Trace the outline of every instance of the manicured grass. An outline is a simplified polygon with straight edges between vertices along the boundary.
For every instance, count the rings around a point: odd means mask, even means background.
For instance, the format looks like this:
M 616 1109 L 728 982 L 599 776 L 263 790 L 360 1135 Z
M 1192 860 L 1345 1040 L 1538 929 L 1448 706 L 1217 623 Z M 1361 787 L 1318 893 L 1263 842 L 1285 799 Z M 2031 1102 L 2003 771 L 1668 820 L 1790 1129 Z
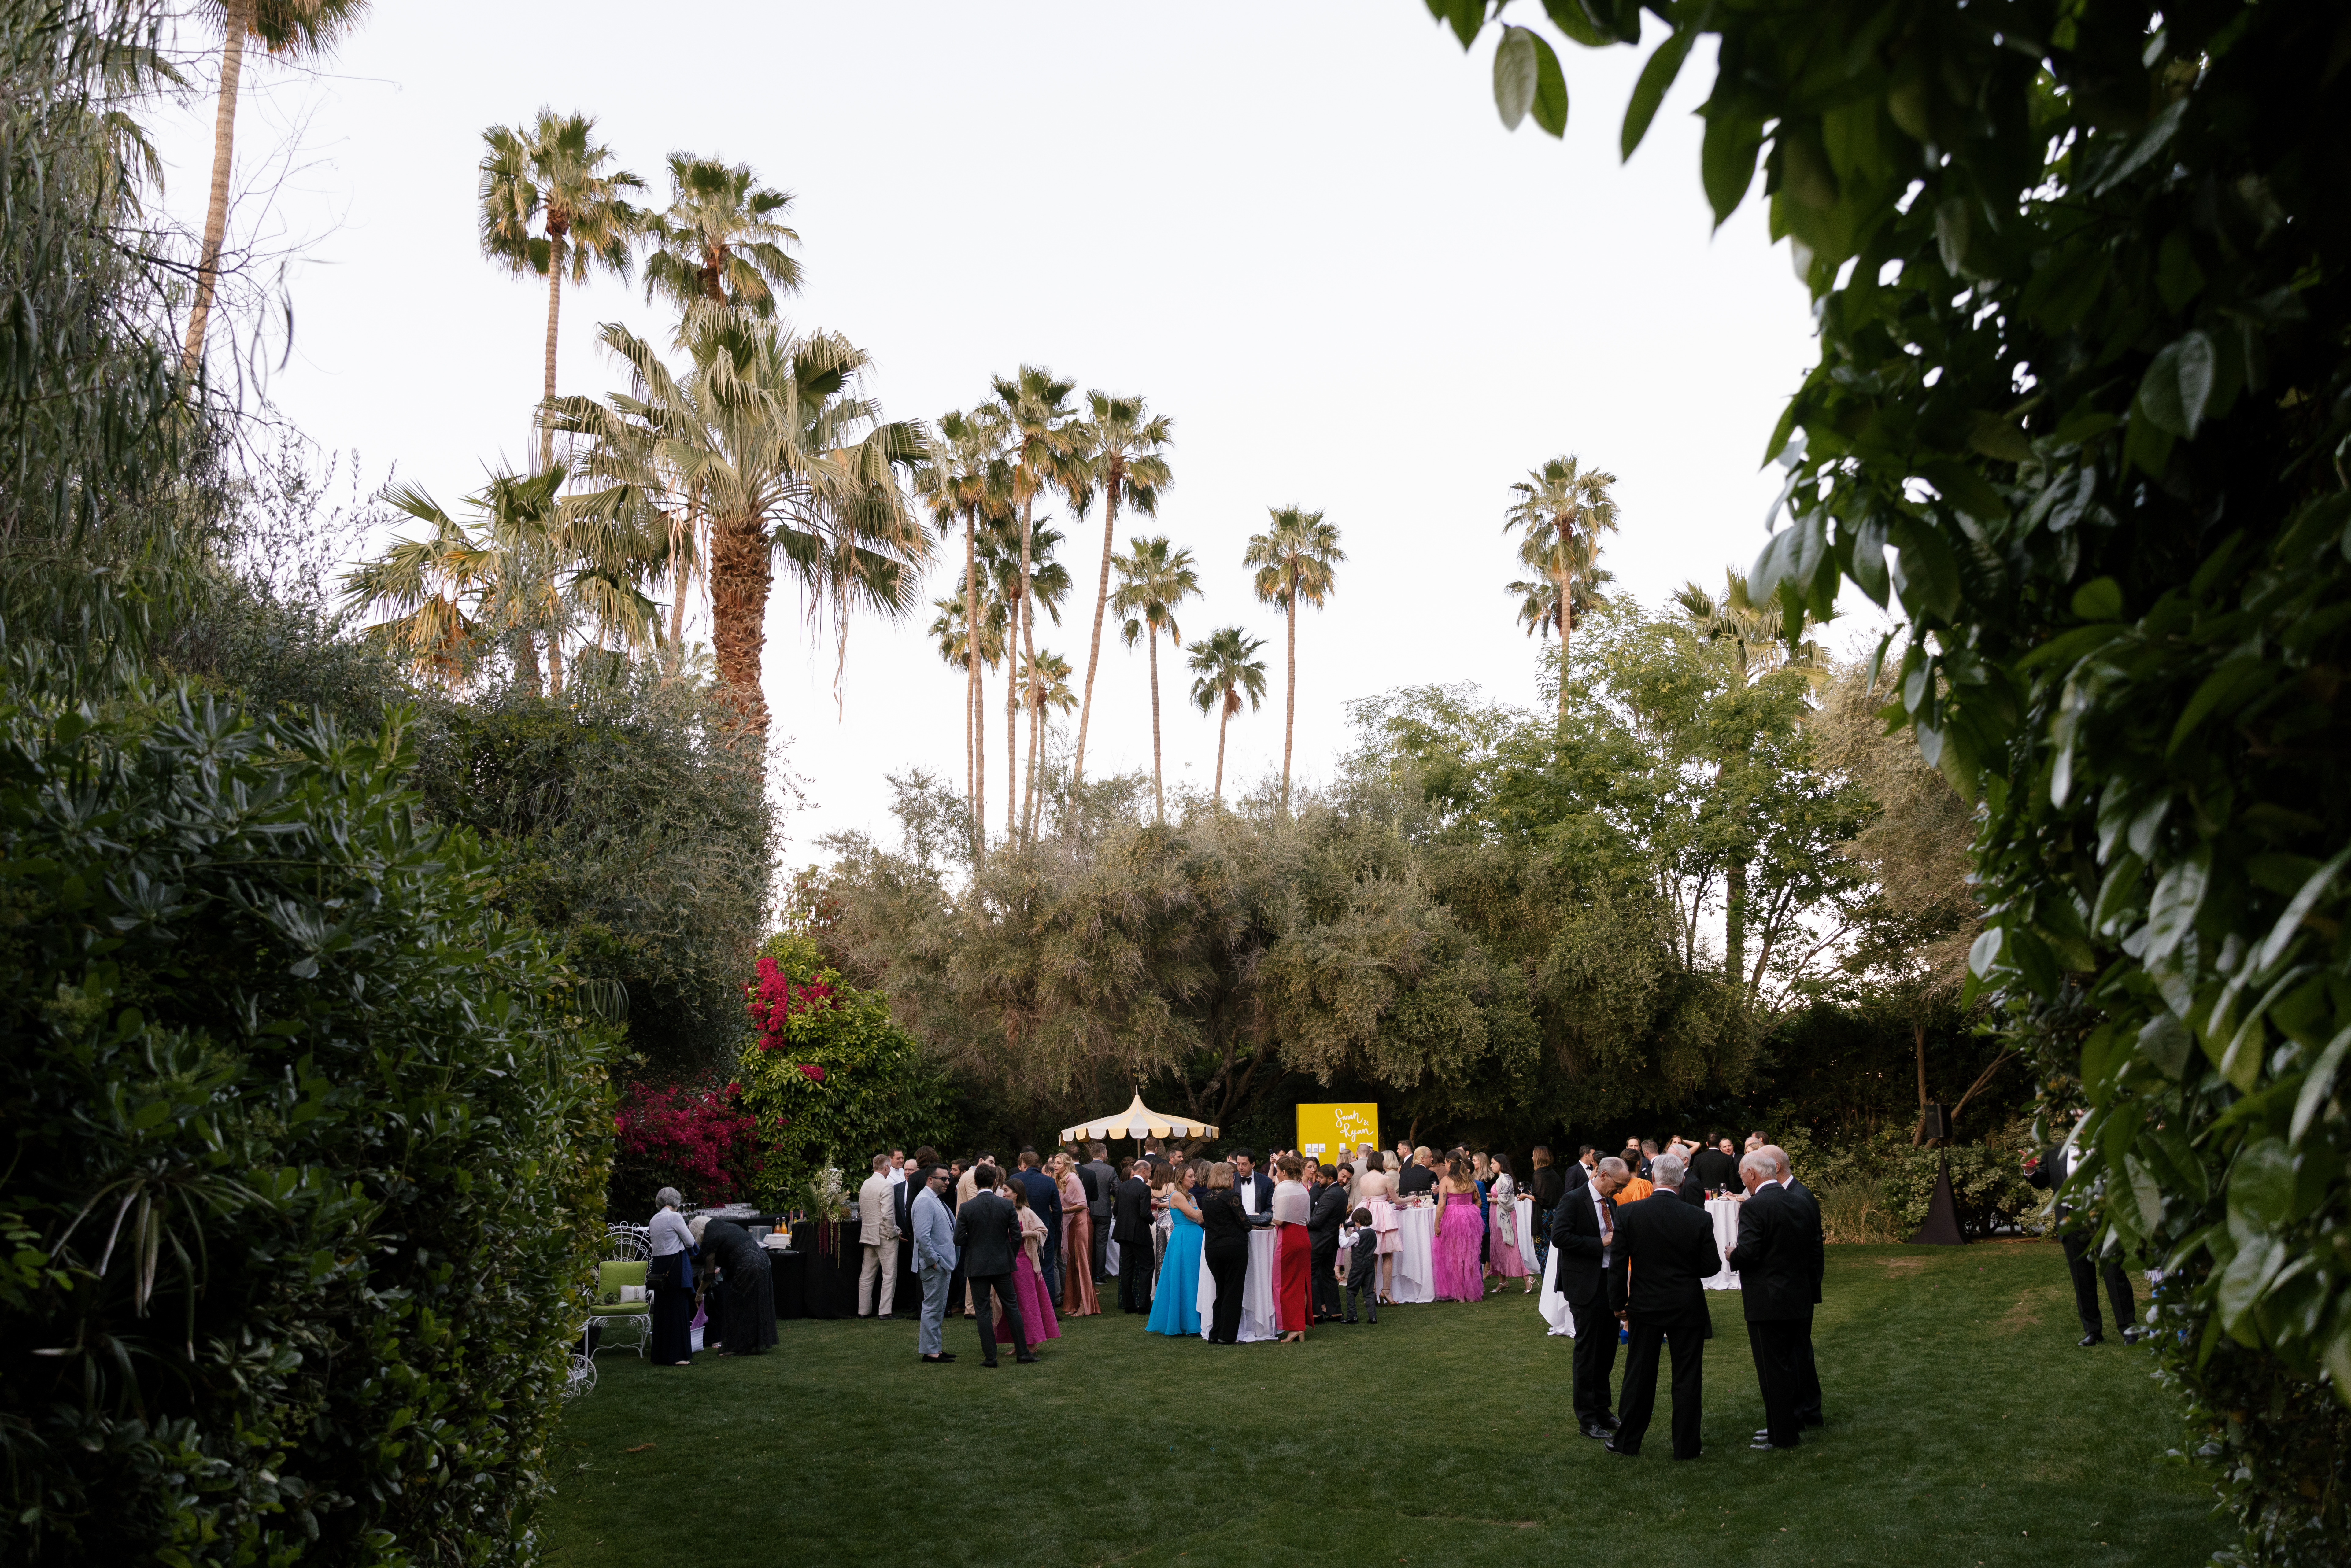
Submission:
M 1748 1449 L 1761 1414 L 1736 1294 L 1712 1295 L 1718 1338 L 1708 1346 L 1704 1457 L 1693 1465 L 1671 1461 L 1663 1377 L 1657 1421 L 1638 1459 L 1614 1458 L 1575 1432 L 1567 1400 L 1571 1341 L 1547 1337 L 1528 1297 L 1395 1309 L 1376 1326 L 1317 1328 L 1305 1344 L 1217 1347 L 1150 1336 L 1122 1314 L 1068 1322 L 1039 1366 L 981 1368 L 973 1323 L 949 1320 L 950 1366 L 917 1363 L 912 1322 L 784 1322 L 778 1354 L 664 1370 L 608 1351 L 598 1391 L 570 1406 L 556 1436 L 560 1486 L 545 1516 L 556 1562 L 570 1568 L 689 1563 L 1155 1564 L 1606 1563 L 1802 1564 L 2199 1564 L 2222 1540 L 2207 1479 L 2163 1458 L 2179 1433 L 2147 1354 L 2119 1344 L 2079 1350 L 2064 1260 L 2053 1244 L 2017 1241 L 1961 1248 L 1833 1247 L 1816 1336 L 1830 1425 L 1792 1454 Z

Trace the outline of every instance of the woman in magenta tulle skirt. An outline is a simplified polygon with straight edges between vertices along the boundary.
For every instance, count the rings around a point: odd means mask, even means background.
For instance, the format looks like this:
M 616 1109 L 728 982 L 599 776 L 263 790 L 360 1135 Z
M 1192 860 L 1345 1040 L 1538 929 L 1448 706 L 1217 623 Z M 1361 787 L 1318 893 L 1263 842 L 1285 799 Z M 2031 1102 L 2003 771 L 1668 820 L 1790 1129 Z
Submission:
M 1027 1348 L 1032 1351 L 1044 1341 L 1061 1337 L 1050 1292 L 1046 1290 L 1040 1270 L 1041 1246 L 1048 1231 L 1042 1219 L 1031 1210 L 1024 1184 L 1014 1180 L 998 1190 L 1016 1207 L 1021 1231 L 1022 1245 L 1015 1263 L 1015 1288 L 1021 1309 Z M 997 1332 L 1008 1338 L 1009 1322 L 998 1303 Z
M 1440 1212 L 1433 1246 L 1434 1293 L 1437 1300 L 1478 1301 L 1484 1297 L 1481 1256 L 1484 1230 L 1475 1185 L 1460 1157 L 1451 1159 L 1439 1183 Z

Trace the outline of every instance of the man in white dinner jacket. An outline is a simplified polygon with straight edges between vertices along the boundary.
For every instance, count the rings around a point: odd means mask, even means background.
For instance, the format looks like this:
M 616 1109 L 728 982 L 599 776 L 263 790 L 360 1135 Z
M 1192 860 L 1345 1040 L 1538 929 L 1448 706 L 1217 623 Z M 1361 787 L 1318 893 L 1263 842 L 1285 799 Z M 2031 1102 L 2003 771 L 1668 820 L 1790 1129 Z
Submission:
M 878 1154 L 872 1162 L 872 1173 L 861 1186 L 859 1196 L 860 1238 L 863 1256 L 859 1285 L 858 1315 L 872 1315 L 876 1309 L 868 1302 L 878 1272 L 880 1282 L 878 1312 L 881 1316 L 892 1316 L 898 1267 L 898 1230 L 895 1213 L 895 1196 L 889 1174 L 890 1156 Z

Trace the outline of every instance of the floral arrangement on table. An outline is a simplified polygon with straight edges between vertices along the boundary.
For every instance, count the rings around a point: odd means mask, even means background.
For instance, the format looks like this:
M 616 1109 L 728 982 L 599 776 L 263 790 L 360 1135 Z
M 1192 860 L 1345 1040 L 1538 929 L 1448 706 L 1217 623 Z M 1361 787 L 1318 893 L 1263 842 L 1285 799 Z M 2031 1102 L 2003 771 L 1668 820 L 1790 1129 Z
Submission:
M 803 1206 L 810 1217 L 828 1219 L 838 1218 L 850 1204 L 850 1197 L 840 1167 L 828 1166 L 814 1172 L 801 1188 L 800 1196 Z

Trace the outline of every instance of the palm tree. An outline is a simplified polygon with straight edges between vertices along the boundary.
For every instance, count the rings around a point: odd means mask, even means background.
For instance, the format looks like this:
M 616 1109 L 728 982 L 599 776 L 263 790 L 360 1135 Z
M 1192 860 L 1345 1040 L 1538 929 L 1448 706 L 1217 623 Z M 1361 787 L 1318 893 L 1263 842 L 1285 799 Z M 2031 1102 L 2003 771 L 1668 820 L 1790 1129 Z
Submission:
M 1288 670 L 1281 798 L 1283 812 L 1289 811 L 1296 695 L 1296 610 L 1303 602 L 1321 607 L 1335 587 L 1335 566 L 1346 559 L 1338 543 L 1338 530 L 1318 512 L 1307 513 L 1295 506 L 1270 509 L 1270 527 L 1267 532 L 1252 536 L 1245 551 L 1243 565 L 1258 568 L 1253 584 L 1258 600 L 1279 608 L 1287 622 Z
M 963 521 L 966 543 L 964 585 L 958 599 L 967 611 L 966 643 L 980 639 L 978 620 L 984 601 L 978 554 L 978 524 L 981 514 L 1008 507 L 1009 466 L 999 452 L 999 432 L 983 409 L 972 414 L 955 410 L 940 418 L 924 466 L 916 477 L 916 490 L 930 505 L 935 528 L 942 538 L 958 517 Z M 967 789 L 975 835 L 974 860 L 984 860 L 986 774 L 981 685 L 978 664 L 968 667 L 967 686 Z
M 1058 379 L 1041 366 L 1022 365 L 1015 377 L 992 377 L 993 400 L 987 413 L 1003 433 L 1012 467 L 1012 502 L 1019 509 L 1022 537 L 1020 586 L 1011 599 L 1014 619 L 1010 631 L 1019 657 L 1033 659 L 1035 653 L 1029 578 L 1029 538 L 1036 497 L 1049 488 L 1060 488 L 1070 497 L 1074 511 L 1081 515 L 1090 504 L 1090 493 L 1075 413 L 1067 402 L 1075 382 Z M 1017 833 L 1014 800 L 1007 797 L 1007 835 Z
M 603 327 L 601 339 L 632 371 L 632 392 L 600 402 L 576 396 L 555 399 L 546 416 L 556 429 L 590 441 L 586 470 L 604 486 L 573 498 L 582 512 L 604 514 L 690 499 L 709 527 L 713 641 L 721 682 L 750 733 L 764 740 L 770 718 L 760 683 L 767 602 L 779 559 L 807 591 L 810 617 L 831 616 L 844 663 L 847 619 L 862 611 L 895 618 L 910 612 L 929 539 L 898 484 L 897 468 L 913 465 L 924 436 L 919 425 L 884 421 L 877 404 L 854 393 L 868 356 L 835 334 L 789 339 L 773 324 L 714 311 L 683 329 L 694 368 L 674 375 L 648 344 L 615 323 Z
M 1172 419 L 1149 414 L 1142 396 L 1116 396 L 1094 390 L 1088 394 L 1091 415 L 1082 436 L 1083 459 L 1092 485 L 1100 488 L 1104 499 L 1103 541 L 1092 629 L 1073 759 L 1073 781 L 1081 782 L 1093 688 L 1108 600 L 1113 531 L 1123 498 L 1135 513 L 1155 517 L 1159 495 L 1173 480 L 1162 451 L 1172 436 Z
M 645 218 L 618 193 L 643 188 L 643 181 L 629 172 L 601 172 L 612 153 L 592 141 L 594 120 L 583 115 L 560 116 L 543 107 L 530 126 L 494 126 L 482 132 L 486 151 L 479 165 L 480 240 L 483 254 L 517 276 L 542 272 L 549 287 L 542 402 L 556 396 L 560 296 L 567 267 L 575 284 L 584 284 L 597 267 L 627 278 L 633 242 Z M 542 425 L 539 467 L 552 465 L 553 431 Z M 542 233 L 531 233 L 536 219 Z
M 981 799 L 981 767 L 984 761 L 984 710 L 970 695 L 978 686 L 981 668 L 992 668 L 1004 658 L 1004 606 L 991 595 L 982 595 L 987 601 L 984 612 L 973 608 L 961 591 L 933 601 L 941 613 L 928 628 L 944 662 L 967 673 L 967 799 L 977 815 Z M 977 658 L 971 657 L 973 630 L 979 632 Z
M 260 42 L 272 55 L 283 58 L 324 56 L 351 29 L 367 8 L 367 0 L 213 0 L 203 8 L 221 24 L 224 38 L 215 113 L 214 158 L 195 291 L 184 342 L 183 369 L 192 379 L 201 365 L 209 314 L 215 295 L 225 225 L 243 57 L 247 40 Z
M 1113 559 L 1121 580 L 1113 600 L 1124 621 L 1122 638 L 1130 648 L 1139 639 L 1147 640 L 1152 700 L 1155 814 L 1164 821 L 1164 789 L 1161 752 L 1161 717 L 1156 653 L 1156 640 L 1162 631 L 1180 648 L 1182 638 L 1175 614 L 1182 602 L 1200 592 L 1190 550 L 1172 548 L 1165 536 L 1147 539 L 1137 536 L 1130 540 L 1130 553 Z
M 1048 708 L 1065 715 L 1078 705 L 1067 683 L 1072 669 L 1067 660 L 1048 650 L 1040 650 L 1020 671 L 1019 685 L 1022 703 L 1031 715 L 1028 769 L 1029 796 L 1023 806 L 1026 840 L 1034 842 L 1041 819 L 1044 790 L 1040 773 L 1040 733 Z
M 1567 658 L 1575 616 L 1601 603 L 1600 585 L 1614 577 L 1597 568 L 1602 534 L 1618 531 L 1617 507 L 1609 491 L 1616 476 L 1595 469 L 1583 469 L 1574 455 L 1553 457 L 1511 487 L 1518 498 L 1506 512 L 1505 529 L 1523 529 L 1519 559 L 1532 577 L 1509 584 L 1506 591 L 1521 598 L 1519 618 L 1531 636 L 1556 631 L 1561 643 L 1560 716 L 1564 723 L 1567 703 Z
M 1238 625 L 1214 630 L 1206 639 L 1193 644 L 1190 667 L 1196 676 L 1191 689 L 1192 699 L 1205 715 L 1213 707 L 1220 710 L 1217 754 L 1212 799 L 1221 802 L 1221 779 L 1226 749 L 1226 733 L 1230 716 L 1238 712 L 1245 694 L 1253 711 L 1261 706 L 1266 688 L 1266 665 L 1254 657 L 1263 646 L 1263 640 L 1250 637 Z
M 1008 504 L 987 508 L 980 543 L 982 567 L 994 600 L 1008 608 L 1006 630 L 1007 656 L 1016 678 L 1007 683 L 1005 714 L 1007 758 L 1008 839 L 1018 843 L 1025 835 L 1029 791 L 1016 770 L 1019 748 L 1015 720 L 1019 710 L 1017 673 L 1024 666 L 1024 656 L 1012 641 L 1010 627 L 1013 622 L 1030 626 L 1040 605 L 1058 626 L 1060 606 L 1071 591 L 1071 579 L 1065 566 L 1051 558 L 1063 537 L 1049 518 L 1038 520 L 1025 531 Z M 1024 537 L 1030 548 L 1026 568 L 1028 593 L 1025 604 L 1019 599 L 1024 572 L 1021 547 Z
M 799 243 L 796 233 L 778 221 L 794 200 L 789 193 L 761 186 L 750 167 L 678 152 L 668 158 L 673 199 L 668 208 L 651 222 L 655 243 L 645 267 L 646 297 L 665 296 L 682 309 L 681 347 L 693 317 L 709 308 L 731 308 L 762 319 L 775 315 L 777 295 L 798 292 L 801 279 L 799 265 L 784 248 Z

